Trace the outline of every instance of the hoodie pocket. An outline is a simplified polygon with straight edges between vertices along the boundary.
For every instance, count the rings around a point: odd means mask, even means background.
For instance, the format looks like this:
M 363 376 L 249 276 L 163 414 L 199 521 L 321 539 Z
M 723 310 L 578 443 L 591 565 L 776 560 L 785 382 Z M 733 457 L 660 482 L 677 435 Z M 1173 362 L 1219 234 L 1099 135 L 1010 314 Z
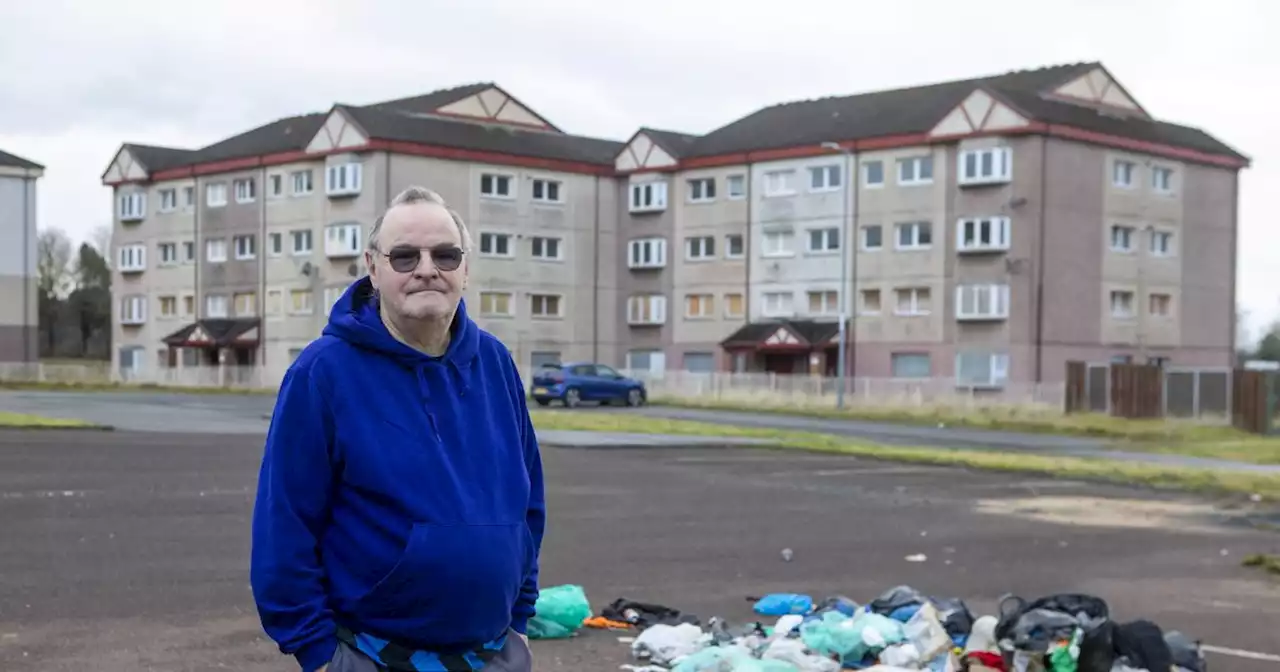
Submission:
M 355 603 L 357 613 L 371 622 L 387 623 L 412 621 L 416 629 L 423 628 L 441 641 L 474 641 L 497 635 L 509 624 L 510 614 L 522 584 L 530 553 L 527 528 L 523 523 L 504 525 L 446 525 L 414 524 L 403 553 L 390 572 Z

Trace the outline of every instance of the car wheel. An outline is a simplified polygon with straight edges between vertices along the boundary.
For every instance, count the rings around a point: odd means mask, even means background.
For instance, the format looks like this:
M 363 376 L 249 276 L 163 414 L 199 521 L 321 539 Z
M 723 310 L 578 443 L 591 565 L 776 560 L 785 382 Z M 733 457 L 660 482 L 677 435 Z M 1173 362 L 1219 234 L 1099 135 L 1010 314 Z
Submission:
M 567 408 L 575 408 L 579 406 L 581 402 L 580 393 L 576 388 L 571 388 L 566 391 L 564 397 L 564 403 Z
M 643 396 L 640 390 L 636 389 L 633 389 L 628 392 L 627 399 L 627 405 L 634 407 L 640 406 L 643 402 Z
M 550 399 L 540 398 L 534 400 L 536 404 L 541 407 L 547 407 L 550 403 Z

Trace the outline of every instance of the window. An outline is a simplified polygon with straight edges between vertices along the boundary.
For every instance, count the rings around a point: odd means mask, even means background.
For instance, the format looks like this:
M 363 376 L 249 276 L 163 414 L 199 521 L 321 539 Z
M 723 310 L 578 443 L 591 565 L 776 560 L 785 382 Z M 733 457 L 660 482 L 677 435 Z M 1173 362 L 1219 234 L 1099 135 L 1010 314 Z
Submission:
M 840 188 L 842 184 L 842 171 L 840 165 L 830 165 L 809 168 L 810 178 L 810 190 L 815 192 L 820 191 L 832 191 Z
M 686 259 L 692 261 L 713 259 L 715 256 L 715 238 L 712 236 L 686 237 Z
M 256 294 L 253 292 L 235 293 L 233 299 L 234 317 L 246 317 L 255 315 L 257 311 Z
M 279 315 L 283 313 L 283 291 L 279 289 L 269 289 L 266 294 L 266 299 L 264 308 L 267 315 Z
M 505 292 L 481 292 L 480 297 L 480 311 L 482 315 L 489 316 L 513 316 L 513 294 Z
M 285 192 L 285 182 L 283 174 L 273 174 L 268 176 L 268 180 L 269 190 L 268 194 L 270 198 L 279 198 L 283 196 Z
M 661 373 L 665 370 L 665 353 L 660 350 L 632 350 L 627 353 L 626 360 L 626 369 L 636 372 Z
M 631 185 L 630 211 L 634 213 L 663 211 L 666 207 L 667 201 L 667 184 L 663 182 L 645 182 Z
M 1007 354 L 987 352 L 961 352 L 956 355 L 956 385 L 966 387 L 998 387 L 1003 385 L 1008 379 L 1009 358 Z
M 243 260 L 254 259 L 256 256 L 256 237 L 252 235 L 236 235 L 233 239 L 236 260 Z
M 715 354 L 710 352 L 685 352 L 683 358 L 685 370 L 692 373 L 713 373 L 715 370 Z
M 562 303 L 562 298 L 558 295 L 544 294 L 530 294 L 530 314 L 535 317 L 550 318 L 561 317 Z
M 532 182 L 532 200 L 536 202 L 549 203 L 562 203 L 562 184 L 560 181 L 545 179 L 534 179 Z
M 874 225 L 867 225 L 862 227 L 862 250 L 873 251 L 882 249 L 883 243 L 883 231 L 881 225 L 876 224 Z
M 1171 256 L 1173 252 L 1172 240 L 1173 236 L 1172 232 L 1152 231 L 1150 234 L 1149 245 L 1150 253 L 1155 256 Z
M 882 302 L 881 299 L 881 291 L 878 289 L 865 289 L 860 291 L 861 297 L 861 301 L 860 314 L 867 315 L 880 315 Z
M 831 315 L 839 313 L 838 296 L 838 292 L 834 290 L 824 290 L 822 291 L 811 291 L 807 293 L 808 303 L 808 313 L 815 315 Z
M 906 186 L 928 184 L 933 182 L 933 156 L 923 156 L 897 160 L 898 172 L 898 184 Z
M 931 378 L 931 365 L 930 356 L 926 353 L 891 353 L 891 374 L 892 378 L 909 379 Z
M 513 256 L 513 252 L 511 248 L 511 235 L 488 232 L 480 234 L 480 254 L 487 256 L 499 256 L 506 257 Z
M 960 185 L 972 185 L 993 184 L 1011 181 L 1012 151 L 1009 147 L 995 147 L 989 148 L 963 151 L 959 153 L 958 181 Z
M 170 266 L 178 263 L 178 252 L 176 243 L 166 242 L 158 245 L 161 266 Z
M 1009 287 L 1005 285 L 961 285 L 956 287 L 956 319 L 963 320 L 1002 319 L 1009 317 Z
M 196 258 L 196 246 L 194 241 L 185 241 L 183 244 L 183 263 L 194 263 Z
M 745 254 L 744 238 L 742 234 L 727 234 L 725 237 L 725 258 L 730 259 L 736 259 L 743 258 Z
M 957 223 L 957 249 L 962 252 L 971 251 L 995 251 L 1008 250 L 1010 245 L 1010 234 L 1011 220 L 1007 217 L 982 217 L 961 219 Z
M 132 193 L 123 195 L 119 198 L 119 217 L 121 221 L 136 221 L 144 218 L 146 209 L 146 195 L 143 193 Z
M 332 224 L 326 227 L 325 244 L 326 255 L 330 257 L 348 257 L 358 255 L 361 251 L 361 229 L 359 224 L 353 223 L 344 223 L 340 224 Z
M 1153 190 L 1160 193 L 1172 193 L 1173 189 L 1173 170 L 1165 167 L 1153 167 L 1151 171 Z
M 901 288 L 896 290 L 897 303 L 895 313 L 902 316 L 913 316 L 928 315 L 931 311 L 931 292 L 929 288 L 923 287 Z
M 290 314 L 301 315 L 308 315 L 313 313 L 313 295 L 310 290 L 300 289 L 290 290 L 289 309 Z
M 685 296 L 685 316 L 690 319 L 709 318 L 714 317 L 714 295 L 710 294 L 691 294 Z
M 725 317 L 735 318 L 742 317 L 745 313 L 745 304 L 743 295 L 740 293 L 730 293 L 724 295 L 724 313 Z
M 808 251 L 812 253 L 821 253 L 837 251 L 840 249 L 840 242 L 839 229 L 834 227 L 829 228 L 815 229 L 808 230 Z
M 1154 316 L 1167 317 L 1171 314 L 1171 305 L 1172 299 L 1171 295 L 1163 293 L 1153 293 L 1149 295 L 1148 313 Z
M 118 252 L 119 260 L 118 267 L 121 272 L 137 272 L 144 271 L 146 267 L 146 246 L 141 244 L 131 244 L 120 247 Z
M 225 262 L 227 259 L 227 248 L 225 239 L 210 239 L 206 241 L 206 259 L 210 262 Z
M 726 177 L 726 191 L 729 199 L 740 199 L 745 197 L 746 193 L 746 181 L 744 175 L 737 174 Z
M 883 162 L 879 160 L 868 161 L 863 164 L 863 181 L 865 186 L 870 187 L 882 187 L 884 184 L 884 166 Z
M 160 317 L 165 318 L 171 318 L 176 316 L 178 306 L 177 297 L 173 296 L 162 296 L 159 298 L 160 312 Z
M 1136 166 L 1133 162 L 1125 160 L 1115 160 L 1113 163 L 1113 171 L 1112 182 L 1114 186 L 1122 188 L 1132 188 L 1133 184 L 1133 176 Z
M 1133 316 L 1133 303 L 1134 295 L 1132 291 L 1120 290 L 1113 290 L 1110 294 L 1111 313 L 1113 317 L 1122 318 L 1128 318 Z
M 276 257 L 283 254 L 283 234 L 278 232 L 268 233 L 268 252 L 270 256 Z
M 291 174 L 292 188 L 292 195 L 296 196 L 307 195 L 313 193 L 313 171 L 309 170 L 304 170 L 300 171 L 296 171 Z
M 664 324 L 666 320 L 666 297 L 661 295 L 650 295 L 646 296 L 633 296 L 628 298 L 628 323 L 635 325 L 655 325 Z
M 206 301 L 205 318 L 224 318 L 228 317 L 228 299 L 226 295 L 206 295 Z
M 763 314 L 767 316 L 788 316 L 794 314 L 794 295 L 790 292 L 767 292 L 763 294 Z
M 195 306 L 195 298 L 194 294 L 184 294 L 181 298 L 181 315 L 185 317 L 194 316 L 196 311 Z
M 331 196 L 355 195 L 361 191 L 362 179 L 362 164 L 354 162 L 327 166 L 326 172 L 326 193 Z
M 324 311 L 325 315 L 329 315 L 336 304 L 341 298 L 347 288 L 346 286 L 332 286 L 324 288 Z
M 660 268 L 665 266 L 666 250 L 666 240 L 659 238 L 648 238 L 629 241 L 629 268 Z
M 796 193 L 795 182 L 795 170 L 783 170 L 781 171 L 773 171 L 764 173 L 764 196 L 768 197 L 792 195 Z
M 1133 248 L 1132 245 L 1132 238 L 1135 231 L 1134 227 L 1121 225 L 1112 225 L 1110 234 L 1111 250 L 1119 252 L 1131 252 Z
M 778 257 L 794 255 L 794 233 L 790 231 L 764 231 L 762 239 L 762 256 L 767 257 Z
M 168 189 L 163 189 L 159 191 L 160 201 L 160 212 L 170 212 L 177 209 L 177 193 L 175 189 L 170 188 Z
M 144 323 L 146 320 L 147 306 L 147 297 L 140 295 L 130 295 L 122 298 L 120 306 L 121 324 L 135 325 Z
M 292 243 L 292 254 L 296 256 L 310 255 L 313 248 L 312 234 L 312 230 L 296 230 L 290 232 Z
M 551 260 L 558 260 L 562 259 L 561 238 L 535 236 L 531 238 L 531 256 L 538 259 Z
M 207 184 L 206 191 L 206 205 L 209 207 L 221 207 L 226 205 L 227 201 L 227 192 L 225 183 Z
M 692 203 L 704 203 L 714 201 L 716 196 L 716 183 L 714 178 L 699 178 L 687 180 L 688 194 L 688 201 Z
M 189 209 L 195 206 L 195 186 L 188 186 L 183 188 L 183 207 Z
M 253 202 L 256 197 L 256 183 L 254 179 L 250 178 L 238 179 L 233 182 L 235 197 L 237 203 L 246 203 Z
M 932 239 L 931 222 L 909 222 L 907 223 L 900 223 L 896 225 L 897 233 L 897 249 L 926 249 L 931 247 Z
M 480 177 L 480 193 L 484 196 L 494 198 L 502 198 L 507 199 L 514 198 L 514 191 L 513 186 L 514 180 L 514 176 L 506 174 L 482 173 Z

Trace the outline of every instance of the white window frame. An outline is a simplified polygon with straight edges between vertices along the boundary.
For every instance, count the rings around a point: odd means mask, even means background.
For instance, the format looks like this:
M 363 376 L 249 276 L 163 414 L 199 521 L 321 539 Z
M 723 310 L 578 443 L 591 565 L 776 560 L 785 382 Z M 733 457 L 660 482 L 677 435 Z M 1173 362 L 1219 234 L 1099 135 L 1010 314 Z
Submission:
M 361 192 L 362 182 L 363 164 L 356 161 L 345 162 L 326 166 L 326 195 L 331 196 L 342 196 L 357 195 Z
M 894 314 L 900 316 L 923 316 L 932 314 L 933 293 L 930 287 L 912 286 L 914 287 L 895 287 L 893 291 L 894 307 Z M 901 305 L 899 292 L 910 292 L 909 307 L 904 310 Z M 926 309 L 921 308 L 921 298 L 922 292 L 930 295 L 930 307 Z
M 860 227 L 860 244 L 861 250 L 869 252 L 877 252 L 884 249 L 884 243 L 883 239 L 885 234 L 883 224 L 868 224 Z M 868 239 L 870 229 L 875 229 L 879 231 L 880 239 L 878 244 L 874 246 L 870 245 Z
M 206 185 L 206 206 L 212 208 L 227 206 L 227 186 L 225 182 L 219 182 Z
M 781 258 L 795 256 L 795 231 L 787 229 L 763 230 L 761 238 L 761 258 Z
M 894 225 L 895 250 L 927 250 L 932 248 L 933 234 L 931 222 L 923 221 L 899 222 Z M 910 227 L 911 232 L 911 242 L 903 245 L 901 233 L 903 227 Z M 921 243 L 922 233 L 927 229 L 929 233 L 929 242 Z
M 222 238 L 206 239 L 206 261 L 212 263 L 221 263 L 227 261 L 228 255 L 228 248 L 226 239 Z
M 267 195 L 269 199 L 276 199 L 283 198 L 286 194 L 285 174 L 278 172 L 267 175 Z
M 118 211 L 120 221 L 124 222 L 139 221 L 144 219 L 146 215 L 146 194 L 143 192 L 134 192 L 119 196 Z
M 1170 257 L 1175 256 L 1174 239 L 1174 232 L 1157 229 L 1154 229 L 1149 232 L 1148 249 L 1151 256 L 1158 257 Z M 1158 245 L 1158 241 L 1163 241 L 1163 245 Z
M 330 314 L 334 305 L 339 301 L 347 289 L 347 285 L 336 285 L 334 286 L 328 286 L 324 288 L 323 299 L 323 309 L 326 316 Z
M 657 237 L 647 237 L 630 240 L 628 244 L 628 267 L 633 269 L 650 268 L 662 268 L 666 266 L 667 252 L 667 242 L 665 238 Z M 649 262 L 644 260 L 646 248 L 650 258 Z
M 746 176 L 743 174 L 732 174 L 725 177 L 726 185 L 726 198 L 729 200 L 738 200 L 746 198 Z
M 959 252 L 973 252 L 1006 251 L 1010 249 L 1011 227 L 1011 218 L 1003 216 L 985 216 L 979 217 L 960 218 L 957 222 L 956 233 L 956 245 Z M 973 232 L 973 237 L 971 242 L 966 234 L 971 228 Z M 984 232 L 989 243 L 981 243 Z
M 511 200 L 517 198 L 517 178 L 515 174 L 485 171 L 480 173 L 478 180 L 478 191 L 481 197 L 488 199 Z M 505 185 L 505 193 L 498 186 Z M 489 187 L 486 191 L 485 185 L 487 179 Z
M 1138 166 L 1135 162 L 1125 159 L 1114 159 L 1112 165 L 1112 186 L 1123 189 L 1133 189 L 1134 185 L 1134 175 Z
M 839 254 L 841 244 L 840 235 L 840 230 L 838 226 L 824 226 L 806 230 L 806 250 L 809 255 L 824 255 Z M 814 248 L 814 233 L 821 234 L 823 246 Z M 835 247 L 828 247 L 834 240 Z
M 517 298 L 515 293 L 503 291 L 492 291 L 486 290 L 479 293 L 477 306 L 479 310 L 479 314 L 486 317 L 514 317 Z M 496 297 L 506 297 L 506 311 L 501 311 L 493 310 L 493 300 L 490 306 L 486 307 L 486 298 L 492 299 Z
M 532 236 L 530 239 L 530 255 L 532 258 L 544 261 L 562 261 L 564 258 L 564 239 L 559 237 L 551 236 Z M 548 247 L 554 248 L 554 254 L 548 254 Z
M 157 245 L 160 266 L 173 266 L 178 265 L 179 261 L 178 254 L 178 245 L 174 242 L 162 242 Z
M 1173 168 L 1167 166 L 1153 165 L 1150 170 L 1151 176 L 1151 186 L 1154 193 L 1165 195 L 1169 195 L 1175 193 L 1175 172 Z M 1163 175 L 1164 179 L 1160 179 Z
M 934 180 L 934 174 L 933 155 L 929 155 L 901 158 L 896 161 L 897 177 L 897 185 L 902 186 L 919 186 L 932 184 Z M 924 176 L 926 165 L 928 169 L 928 176 Z
M 229 317 L 231 308 L 230 303 L 230 297 L 225 294 L 210 294 L 206 296 L 206 304 L 204 314 L 204 318 L 225 318 Z
M 195 207 L 196 195 L 196 187 L 193 185 L 183 187 L 183 209 L 191 209 Z
M 528 293 L 530 317 L 534 319 L 563 319 L 565 310 L 565 300 L 563 294 L 542 292 L 532 292 Z M 545 310 L 548 297 L 555 297 L 555 301 L 556 313 L 550 313 L 545 312 L 539 313 L 534 310 L 535 299 L 543 298 L 543 307 Z
M 960 376 L 962 369 L 962 359 L 967 356 L 971 357 L 984 354 L 980 352 L 966 351 L 956 353 L 954 378 L 956 387 L 973 388 L 988 388 L 1003 387 L 1008 381 L 1009 357 L 1007 353 L 992 352 L 986 353 L 988 376 L 986 380 L 976 380 L 970 381 L 962 380 Z
M 234 255 L 236 260 L 251 260 L 256 258 L 256 236 L 249 234 L 234 235 L 231 242 L 234 249 Z
M 746 305 L 746 298 L 744 294 L 740 292 L 728 292 L 721 297 L 722 307 L 722 315 L 727 318 L 740 318 L 745 315 Z M 733 302 L 731 297 L 737 297 L 737 301 L 739 310 L 733 312 L 731 309 Z
M 1147 313 L 1153 317 L 1160 318 L 1169 318 L 1173 316 L 1173 293 L 1165 291 L 1163 292 L 1149 292 L 1147 299 Z M 1166 300 L 1166 312 L 1161 313 L 1155 312 L 1152 308 L 1154 301 L 1157 297 L 1164 297 Z
M 814 193 L 837 191 L 843 187 L 843 170 L 841 164 L 827 164 L 829 165 L 813 166 L 808 169 L 810 181 L 809 192 Z
M 286 313 L 292 315 L 310 315 L 314 314 L 314 292 L 304 289 L 291 289 L 286 295 L 286 299 L 289 303 L 285 307 Z M 304 297 L 303 306 L 296 308 L 293 300 L 295 296 L 299 296 Z
M 686 202 L 692 204 L 700 204 L 711 203 L 715 201 L 717 196 L 716 191 L 716 181 L 714 177 L 701 177 L 697 178 L 691 178 L 686 180 Z
M 246 292 L 239 292 L 231 294 L 230 304 L 232 316 L 237 318 L 257 315 L 258 311 L 258 297 L 256 291 L 250 291 Z M 241 302 L 246 300 L 246 296 L 249 304 L 243 312 L 241 309 Z
M 745 258 L 745 238 L 744 234 L 739 233 L 725 234 L 724 245 L 724 259 L 741 259 Z M 737 252 L 733 252 L 733 243 L 735 239 L 739 248 Z
M 549 178 L 536 178 L 532 180 L 531 189 L 531 200 L 536 203 L 551 204 L 561 204 L 565 202 L 565 185 L 563 181 Z M 548 194 L 554 185 L 555 197 L 553 198 Z
M 1134 304 L 1136 297 L 1136 293 L 1131 290 L 1116 290 L 1112 289 L 1109 295 L 1111 316 L 1116 319 L 1130 319 L 1134 318 L 1136 313 Z M 1124 304 L 1123 297 L 1128 296 L 1128 308 L 1124 310 Z
M 328 258 L 344 258 L 359 255 L 362 250 L 362 238 L 361 226 L 357 223 L 346 222 L 330 224 L 325 227 L 325 253 Z
M 294 171 L 290 174 L 291 183 L 291 196 L 297 197 L 311 195 L 314 191 L 314 172 L 310 169 Z
M 1137 232 L 1137 227 L 1125 224 L 1112 224 L 1109 230 L 1109 246 L 1112 252 L 1129 254 L 1133 253 L 1135 248 L 1133 240 Z
M 765 172 L 763 176 L 763 197 L 783 197 L 795 195 L 798 191 L 795 184 L 796 174 L 795 169 L 783 169 Z
M 142 244 L 127 244 L 119 247 L 117 255 L 118 263 L 117 267 L 120 272 L 141 272 L 146 270 L 146 245 Z
M 794 303 L 796 293 L 788 291 L 768 291 L 761 294 L 762 315 L 770 317 L 783 317 L 792 316 L 796 313 Z
M 283 255 L 284 248 L 283 241 L 283 234 L 280 232 L 268 232 L 266 250 L 268 257 L 279 257 Z
M 870 316 L 880 315 L 883 311 L 884 293 L 879 287 L 860 289 L 858 299 L 858 314 Z M 874 310 L 869 308 L 867 298 L 873 295 L 876 297 L 877 306 Z
M 176 188 L 159 189 L 160 203 L 159 212 L 165 213 L 176 211 L 178 207 L 178 200 Z
M 146 295 L 134 294 L 122 296 L 120 304 L 120 324 L 125 325 L 138 325 L 145 324 L 147 320 L 148 297 Z
M 667 206 L 667 196 L 668 189 L 667 182 L 659 180 L 633 183 L 630 185 L 629 202 L 629 212 L 634 213 L 663 212 Z
M 1013 156 L 1011 147 L 987 147 L 966 150 L 959 152 L 957 159 L 957 183 L 962 186 L 971 186 L 1009 183 L 1012 179 L 1012 170 Z M 982 170 L 983 159 L 986 155 L 990 155 L 992 170 L 991 174 L 984 174 Z M 971 175 L 967 172 L 969 156 L 974 158 L 975 173 Z
M 712 260 L 716 258 L 715 249 L 715 236 L 691 236 L 685 238 L 685 261 L 698 262 Z
M 307 256 L 312 254 L 314 249 L 314 237 L 311 229 L 298 229 L 290 231 L 291 247 L 291 256 Z M 305 241 L 306 247 L 300 247 L 299 243 Z
M 667 315 L 667 296 L 659 294 L 628 296 L 627 312 L 629 325 L 662 325 L 666 323 Z
M 186 264 L 193 264 L 196 262 L 197 252 L 197 245 L 195 241 L 183 241 L 182 246 L 183 253 L 181 263 Z
M 479 233 L 476 249 L 478 256 L 492 258 L 511 258 L 515 256 L 515 235 L 506 232 L 484 231 Z M 500 241 L 505 247 L 505 251 L 499 251 Z
M 285 294 L 283 289 L 277 288 L 269 288 L 266 292 L 263 308 L 264 315 L 269 317 L 283 315 L 285 312 L 284 298 Z
M 170 319 L 178 316 L 179 309 L 178 296 L 170 294 L 157 297 L 158 309 L 158 317 L 161 319 Z M 166 301 L 171 302 L 172 311 L 165 311 Z
M 1009 318 L 1009 309 L 1010 289 L 1008 285 L 994 284 L 981 284 L 977 285 L 957 285 L 955 296 L 955 309 L 956 319 L 962 321 L 1000 320 Z M 988 310 L 984 312 L 981 308 L 984 301 Z
M 885 165 L 883 160 L 871 160 L 863 163 L 862 168 L 862 180 L 864 188 L 878 189 L 883 188 L 886 182 L 885 177 Z M 871 181 L 871 176 L 870 171 L 873 166 L 879 167 L 879 181 Z
M 256 180 L 251 177 L 247 178 L 238 178 L 233 181 L 234 196 L 237 203 L 242 204 L 253 203 L 256 199 Z
M 684 306 L 684 317 L 691 320 L 706 319 L 710 319 L 715 317 L 715 294 L 711 293 L 690 293 L 685 295 Z M 697 312 L 691 311 L 695 298 L 700 310 Z
M 806 301 L 806 310 L 810 315 L 823 316 L 832 316 L 840 314 L 840 294 L 838 290 L 834 289 L 812 289 L 806 291 L 805 295 Z M 813 295 L 821 295 L 821 309 L 817 311 L 812 311 L 812 299 Z M 829 303 L 826 298 L 832 298 Z

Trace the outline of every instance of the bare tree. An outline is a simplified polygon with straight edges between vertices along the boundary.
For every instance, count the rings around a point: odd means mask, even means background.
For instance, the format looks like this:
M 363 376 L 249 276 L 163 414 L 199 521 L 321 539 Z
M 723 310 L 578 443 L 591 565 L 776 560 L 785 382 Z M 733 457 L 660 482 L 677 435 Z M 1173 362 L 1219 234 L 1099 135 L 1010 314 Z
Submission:
M 70 263 L 72 258 L 72 242 L 62 229 L 52 228 L 39 231 L 37 246 L 37 287 L 42 297 L 52 299 L 62 296 L 70 289 L 72 272 Z
M 110 252 L 112 235 L 112 228 L 108 225 L 101 225 L 94 228 L 87 241 L 110 266 L 111 256 Z

